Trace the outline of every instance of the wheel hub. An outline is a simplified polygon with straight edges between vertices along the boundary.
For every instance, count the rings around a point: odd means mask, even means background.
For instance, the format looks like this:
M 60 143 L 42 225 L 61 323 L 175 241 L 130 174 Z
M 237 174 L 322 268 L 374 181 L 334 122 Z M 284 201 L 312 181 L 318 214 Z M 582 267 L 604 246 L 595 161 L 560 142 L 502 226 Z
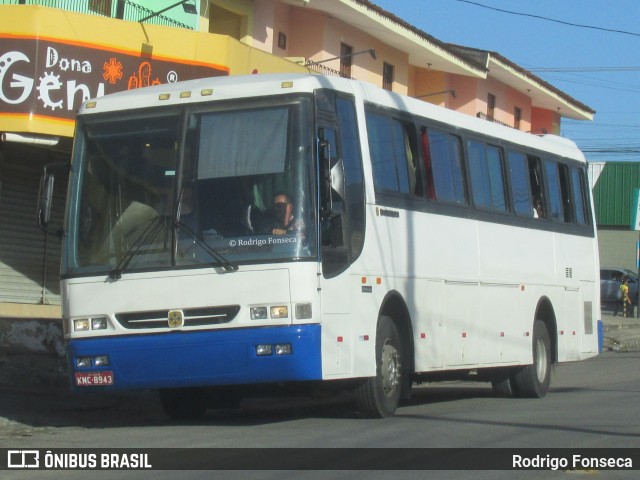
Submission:
M 381 368 L 382 380 L 382 384 L 385 395 L 389 396 L 393 394 L 394 390 L 400 385 L 400 367 L 398 351 L 391 343 L 387 342 L 383 347 L 382 352 L 382 363 Z

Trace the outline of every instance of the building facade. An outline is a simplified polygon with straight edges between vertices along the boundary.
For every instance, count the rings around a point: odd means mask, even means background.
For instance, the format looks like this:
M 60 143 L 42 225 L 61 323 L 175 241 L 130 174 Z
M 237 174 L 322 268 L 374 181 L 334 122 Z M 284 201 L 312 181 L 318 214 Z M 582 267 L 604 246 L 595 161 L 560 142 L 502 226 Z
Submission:
M 40 176 L 45 165 L 69 165 L 76 110 L 83 101 L 113 92 L 202 77 L 283 72 L 317 72 L 348 76 L 471 115 L 499 122 L 524 131 L 558 133 L 562 118 L 592 120 L 594 111 L 496 53 L 444 43 L 366 0 L 185 0 L 182 5 L 170 0 L 140 1 L 125 0 L 53 1 L 0 0 L 0 243 L 0 318 L 60 318 L 60 293 L 58 284 L 60 239 L 56 232 L 43 232 L 36 227 L 36 210 Z M 52 224 L 61 224 L 66 190 L 65 177 L 57 175 Z
M 599 174 L 594 182 L 593 191 L 599 242 L 600 262 L 602 266 L 607 267 L 625 268 L 634 271 L 638 271 L 637 260 L 638 249 L 637 244 L 640 239 L 640 232 L 634 229 L 633 223 L 636 191 L 640 188 L 640 162 L 607 162 L 603 164 L 591 166 L 592 170 L 598 170 Z

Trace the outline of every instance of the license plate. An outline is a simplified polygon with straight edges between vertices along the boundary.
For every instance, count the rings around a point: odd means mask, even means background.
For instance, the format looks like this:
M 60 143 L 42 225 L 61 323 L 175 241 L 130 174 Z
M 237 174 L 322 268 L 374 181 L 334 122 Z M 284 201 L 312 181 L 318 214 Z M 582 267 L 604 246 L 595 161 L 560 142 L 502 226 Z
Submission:
M 113 385 L 114 381 L 113 372 L 100 372 L 80 373 L 76 372 L 75 375 L 76 386 L 80 387 L 85 386 L 100 386 Z

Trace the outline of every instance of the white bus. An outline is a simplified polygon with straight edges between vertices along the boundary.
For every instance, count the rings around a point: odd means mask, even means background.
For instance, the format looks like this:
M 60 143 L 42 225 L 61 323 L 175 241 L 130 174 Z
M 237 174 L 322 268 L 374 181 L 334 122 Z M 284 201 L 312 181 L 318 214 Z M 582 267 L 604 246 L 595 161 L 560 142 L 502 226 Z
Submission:
M 174 418 L 198 418 L 211 406 L 239 398 L 246 386 L 302 382 L 352 388 L 360 412 L 373 417 L 390 417 L 415 382 L 457 378 L 491 382 L 497 394 L 540 398 L 547 392 L 552 363 L 584 359 L 598 354 L 598 256 L 592 205 L 584 156 L 572 142 L 558 137 L 533 135 L 385 91 L 361 82 L 316 75 L 256 75 L 197 80 L 109 95 L 88 102 L 79 110 L 70 177 L 61 274 L 65 336 L 73 386 L 77 390 L 158 389 L 166 413 Z M 46 224 L 48 179 L 44 176 L 40 220 Z

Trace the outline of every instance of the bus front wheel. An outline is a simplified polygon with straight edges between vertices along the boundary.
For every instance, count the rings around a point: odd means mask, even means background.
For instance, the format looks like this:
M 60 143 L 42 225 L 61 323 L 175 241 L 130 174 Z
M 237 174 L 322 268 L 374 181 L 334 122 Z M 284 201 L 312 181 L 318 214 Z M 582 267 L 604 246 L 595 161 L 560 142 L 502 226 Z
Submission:
M 389 317 L 381 316 L 378 322 L 376 337 L 376 375 L 367 379 L 356 387 L 356 398 L 358 406 L 365 415 L 377 418 L 386 418 L 394 415 L 399 403 L 402 387 L 401 375 L 402 369 L 401 363 L 403 359 L 402 345 L 398 331 L 393 321 Z
M 533 363 L 524 368 L 516 373 L 514 379 L 519 397 L 541 398 L 546 395 L 550 382 L 551 360 L 551 351 L 549 334 L 546 326 L 544 322 L 540 320 L 536 320 L 534 324 L 532 348 Z

